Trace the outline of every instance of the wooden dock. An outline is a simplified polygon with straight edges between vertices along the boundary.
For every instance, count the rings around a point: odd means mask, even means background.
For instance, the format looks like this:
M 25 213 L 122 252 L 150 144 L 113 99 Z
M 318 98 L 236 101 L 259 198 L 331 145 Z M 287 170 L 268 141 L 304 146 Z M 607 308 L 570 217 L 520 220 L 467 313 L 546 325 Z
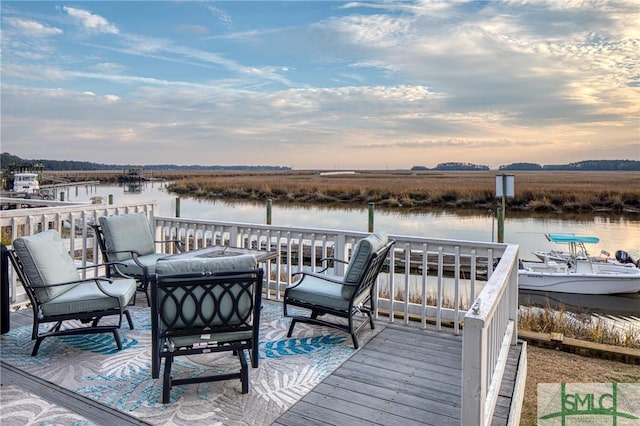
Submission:
M 446 331 L 437 332 L 381 322 L 379 324 L 383 329 L 341 366 L 283 414 L 274 422 L 274 426 L 313 425 L 439 425 L 460 425 L 462 365 L 462 338 Z M 2 385 L 17 386 L 24 392 L 41 398 L 63 410 L 72 411 L 97 424 L 120 424 L 124 425 L 145 424 L 145 422 L 105 406 L 93 400 L 63 389 L 0 362 Z M 509 365 L 501 386 L 499 399 L 492 425 L 507 425 L 518 362 L 522 347 L 521 343 L 510 350 Z M 11 313 L 11 328 L 31 324 L 31 309 Z
M 462 338 L 443 332 L 419 330 L 402 326 L 387 325 L 384 329 L 341 366 L 274 422 L 275 426 L 314 425 L 396 425 L 400 426 L 419 425 L 461 425 Z M 513 347 L 509 355 L 509 367 L 502 385 L 498 404 L 493 419 L 492 425 L 507 425 L 521 345 Z

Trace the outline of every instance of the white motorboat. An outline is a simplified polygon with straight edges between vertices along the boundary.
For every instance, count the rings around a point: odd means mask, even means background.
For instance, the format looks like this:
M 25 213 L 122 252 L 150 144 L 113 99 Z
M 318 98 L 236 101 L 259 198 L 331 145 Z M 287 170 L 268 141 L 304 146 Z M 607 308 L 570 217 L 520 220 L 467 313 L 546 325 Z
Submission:
M 40 188 L 38 178 L 38 174 L 34 173 L 14 173 L 14 181 L 12 191 L 18 193 L 35 194 L 39 192 Z
M 598 244 L 599 238 L 592 236 L 581 236 L 558 234 L 544 234 L 549 241 L 556 243 L 569 243 L 569 251 L 556 250 L 542 251 L 533 251 L 533 253 L 540 261 L 554 261 L 560 263 L 565 263 L 573 259 L 588 259 L 593 262 L 604 262 L 622 265 L 628 267 L 640 267 L 640 259 L 634 261 L 626 251 L 618 249 L 615 253 L 615 257 L 611 257 L 609 252 L 602 250 L 599 256 L 593 256 L 588 253 L 584 244 Z M 583 243 L 577 245 L 576 241 Z
M 520 261 L 519 270 L 519 288 L 521 289 L 580 294 L 611 294 L 634 293 L 640 292 L 640 269 L 610 262 L 595 262 L 590 259 L 584 246 L 584 242 L 597 242 L 597 238 L 558 234 L 549 234 L 547 237 L 550 241 L 569 244 L 571 256 L 565 261 L 557 261 L 546 258 L 542 261 Z M 584 257 L 578 254 L 585 253 Z

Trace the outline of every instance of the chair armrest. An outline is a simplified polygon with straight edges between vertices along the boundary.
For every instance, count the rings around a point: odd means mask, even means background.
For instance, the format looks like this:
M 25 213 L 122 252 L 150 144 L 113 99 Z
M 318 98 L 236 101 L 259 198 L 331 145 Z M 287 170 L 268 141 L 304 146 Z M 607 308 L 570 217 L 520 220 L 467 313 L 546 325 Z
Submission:
M 335 278 L 337 277 L 314 272 L 299 271 L 292 274 L 292 277 L 298 275 L 302 275 L 301 280 L 305 276 L 309 276 L 317 278 L 326 281 L 348 286 L 357 286 L 357 283 L 346 283 L 341 279 L 339 279 L 343 277 Z
M 94 268 L 100 267 L 104 266 L 107 267 L 107 271 L 110 271 L 108 267 L 113 266 L 127 266 L 124 263 L 116 261 L 111 261 L 113 262 L 106 262 L 104 263 L 77 267 L 76 269 L 80 270 L 84 270 Z M 135 278 L 135 277 L 128 275 L 124 273 L 119 269 L 118 270 L 118 275 L 122 278 Z M 108 272 L 107 274 L 108 276 L 105 278 L 109 279 L 109 276 L 110 277 Z
M 156 243 L 174 243 L 174 244 L 176 248 L 180 253 L 184 252 L 185 245 L 183 241 L 179 240 L 157 240 L 153 242 Z
M 76 269 L 81 270 L 89 269 L 94 268 L 105 266 L 118 265 L 125 266 L 125 264 L 121 262 L 115 261 L 111 262 L 108 262 L 95 264 L 83 266 L 77 266 Z
M 344 260 L 338 258 L 330 257 L 325 257 L 327 258 L 322 258 L 321 257 L 320 262 L 331 262 L 329 261 L 337 262 L 341 263 L 348 264 L 348 262 Z
M 132 250 L 123 250 L 115 251 L 109 250 L 105 252 L 109 254 L 126 253 L 130 253 L 132 257 L 131 258 L 136 264 L 138 266 L 144 270 L 145 272 L 147 268 L 147 267 L 141 263 L 138 259 L 141 255 L 138 251 Z M 124 265 L 120 262 L 115 261 L 113 262 L 108 262 L 108 264 L 120 265 Z
M 316 272 L 324 272 L 329 269 L 331 263 L 335 263 L 336 262 L 346 264 L 348 264 L 348 262 L 341 259 L 336 258 L 332 257 L 328 257 L 324 258 L 321 258 L 320 261 L 321 265 L 326 263 L 321 270 Z
M 111 250 L 106 250 L 106 253 L 111 254 L 125 253 L 129 253 L 133 255 L 140 256 L 140 254 L 138 251 L 132 250 L 117 250 L 119 251 Z
M 105 277 L 91 277 L 89 278 L 81 279 L 64 282 L 60 283 L 41 285 L 30 285 L 31 288 L 44 288 L 60 286 L 72 284 L 86 284 L 92 282 L 98 283 L 98 281 L 106 281 L 109 283 L 113 283 L 113 280 Z

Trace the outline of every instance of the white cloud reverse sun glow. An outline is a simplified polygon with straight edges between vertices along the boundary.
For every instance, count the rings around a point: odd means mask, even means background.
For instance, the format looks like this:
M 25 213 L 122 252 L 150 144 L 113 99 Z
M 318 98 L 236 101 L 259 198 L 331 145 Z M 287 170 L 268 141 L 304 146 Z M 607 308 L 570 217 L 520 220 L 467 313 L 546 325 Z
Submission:
M 392 169 L 459 161 L 495 166 L 517 162 L 556 164 L 602 159 L 640 159 L 640 39 L 638 3 L 634 0 L 583 2 L 557 0 L 528 2 L 492 1 L 433 2 L 429 1 L 339 2 L 219 1 L 154 2 L 142 1 L 2 2 L 2 151 L 28 159 L 67 159 L 116 164 L 282 165 L 302 169 Z

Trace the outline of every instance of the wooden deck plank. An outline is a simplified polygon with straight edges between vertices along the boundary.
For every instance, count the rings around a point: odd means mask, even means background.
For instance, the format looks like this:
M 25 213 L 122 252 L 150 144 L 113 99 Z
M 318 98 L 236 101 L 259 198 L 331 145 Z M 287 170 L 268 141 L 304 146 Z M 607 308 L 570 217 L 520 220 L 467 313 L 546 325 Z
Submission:
M 435 400 L 444 402 L 453 399 L 460 398 L 461 374 L 460 372 L 450 376 L 452 384 L 458 386 L 446 387 L 442 386 L 441 381 L 432 381 L 428 378 L 418 376 L 409 374 L 400 361 L 396 363 L 388 368 L 381 369 L 361 364 L 355 361 L 346 363 L 341 369 L 334 372 L 333 374 L 346 379 L 367 383 L 375 384 L 377 386 L 410 394 L 419 395 L 429 395 Z
M 459 373 L 461 367 L 449 367 L 436 365 L 430 362 L 424 362 L 438 354 L 434 354 L 421 360 L 404 357 L 400 358 L 396 355 L 392 359 L 402 360 L 403 366 L 414 375 L 427 379 L 437 381 L 446 384 L 451 384 L 451 376 Z M 370 350 L 366 347 L 362 350 L 368 355 L 362 363 L 377 368 L 385 368 L 390 364 L 390 354 Z M 458 387 L 459 384 L 455 383 L 454 386 Z
M 344 400 L 339 400 L 332 396 L 323 395 L 316 392 L 312 392 L 304 398 L 304 403 L 314 407 L 314 411 L 320 415 L 317 419 L 327 421 L 328 424 L 345 425 L 359 424 L 366 425 L 370 425 L 375 424 L 389 426 L 398 425 L 396 426 L 419 425 L 424 424 L 423 421 L 417 421 L 417 420 L 396 414 L 386 406 L 380 404 L 376 400 L 377 406 L 373 411 L 369 404 L 365 405 L 361 404 L 362 401 Z M 333 419 L 338 415 L 340 419 Z M 371 400 L 369 397 L 368 401 L 370 404 Z
M 288 411 L 282 418 L 294 423 L 297 416 L 304 416 L 312 405 L 323 415 L 318 420 L 326 420 L 332 410 L 351 417 L 343 420 L 343 424 L 366 422 L 370 424 L 426 424 L 443 425 L 460 423 L 461 384 L 461 337 L 394 327 L 386 327 L 368 343 Z M 443 357 L 443 352 L 453 355 Z
M 371 421 L 365 421 L 351 415 L 334 410 L 333 407 L 324 407 L 312 402 L 301 401 L 296 404 L 297 410 L 294 412 L 287 411 L 272 424 L 277 425 L 281 424 L 294 426 L 307 425 L 332 425 L 341 426 L 345 425 L 354 426 L 363 426 L 372 425 Z
M 459 425 L 461 404 L 462 340 L 460 336 L 426 330 L 418 330 L 396 326 L 387 326 L 368 343 L 278 419 L 274 425 L 325 424 L 409 424 Z M 511 348 L 509 360 L 493 420 L 494 425 L 507 425 L 520 350 L 520 346 Z M 307 417 L 313 412 L 312 421 Z
M 507 360 L 507 365 L 505 369 L 503 380 L 501 384 L 492 421 L 492 426 L 502 426 L 508 424 L 508 422 L 517 372 L 521 347 L 521 345 L 509 348 L 509 356 Z
M 398 390 L 394 390 L 371 385 L 338 378 L 334 376 L 330 376 L 313 391 L 329 395 L 331 395 L 345 399 L 351 399 L 352 395 L 359 397 L 363 395 L 370 405 L 372 397 L 393 404 L 394 410 L 396 406 L 400 411 L 410 409 L 425 411 L 424 415 L 436 415 L 445 419 L 455 418 L 460 408 L 454 404 L 448 405 L 440 402 L 427 400 L 423 397 L 409 394 Z
M 2 384 L 19 386 L 26 391 L 52 403 L 65 408 L 99 425 L 149 425 L 149 423 L 131 416 L 54 384 L 46 381 L 16 368 L 0 360 L 1 380 Z

